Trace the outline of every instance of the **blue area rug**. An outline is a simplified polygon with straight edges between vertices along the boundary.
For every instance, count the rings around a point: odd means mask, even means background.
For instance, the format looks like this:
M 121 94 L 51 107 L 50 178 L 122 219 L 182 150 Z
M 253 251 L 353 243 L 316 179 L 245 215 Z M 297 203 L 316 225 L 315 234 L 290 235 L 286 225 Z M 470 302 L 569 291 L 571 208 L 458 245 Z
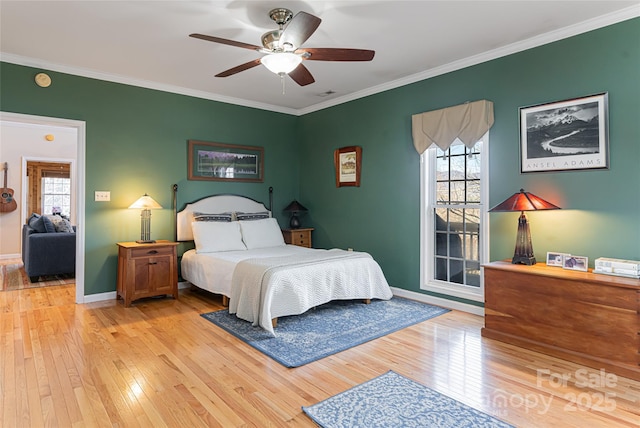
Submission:
M 224 329 L 287 367 L 297 367 L 317 360 L 442 314 L 450 310 L 407 299 L 396 297 L 389 300 L 374 300 L 369 304 L 365 304 L 361 301 L 334 301 L 310 310 L 300 315 L 279 318 L 274 337 L 261 328 L 230 314 L 225 310 L 202 314 L 203 317 Z
M 408 427 L 423 428 L 427 427 L 448 428 L 459 428 L 463 427 L 476 428 L 512 428 L 512 426 L 396 373 L 391 371 L 316 404 L 302 409 L 312 420 L 324 428 L 336 428 L 340 427 L 395 428 Z

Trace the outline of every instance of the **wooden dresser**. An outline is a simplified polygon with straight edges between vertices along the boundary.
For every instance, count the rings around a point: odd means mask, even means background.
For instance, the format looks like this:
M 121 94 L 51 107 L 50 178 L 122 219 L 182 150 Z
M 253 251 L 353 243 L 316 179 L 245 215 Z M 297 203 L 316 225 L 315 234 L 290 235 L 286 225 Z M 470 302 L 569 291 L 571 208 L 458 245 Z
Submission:
M 179 243 L 168 241 L 159 240 L 155 243 L 117 242 L 119 248 L 118 257 L 117 296 L 123 299 L 125 307 L 129 307 L 132 301 L 141 298 L 163 295 L 170 295 L 177 299 L 178 295 L 177 280 L 177 261 L 176 248 Z
M 299 228 L 297 229 L 283 229 L 282 232 L 286 243 L 299 246 L 311 248 L 312 246 L 312 240 L 311 233 L 315 228 Z
M 493 262 L 483 266 L 485 293 L 485 325 L 481 332 L 483 336 L 526 348 L 640 381 L 640 280 L 636 279 L 568 270 L 539 263 L 533 266 L 515 265 L 508 262 Z

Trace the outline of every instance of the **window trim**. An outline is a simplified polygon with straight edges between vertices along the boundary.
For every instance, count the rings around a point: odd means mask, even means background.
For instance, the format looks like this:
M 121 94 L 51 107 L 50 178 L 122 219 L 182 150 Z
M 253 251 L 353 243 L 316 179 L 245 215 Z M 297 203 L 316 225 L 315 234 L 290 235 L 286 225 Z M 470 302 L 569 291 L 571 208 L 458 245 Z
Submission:
M 69 201 L 68 208 L 68 212 L 62 211 L 63 214 L 70 217 L 72 210 L 72 182 L 70 177 L 59 177 L 51 176 L 53 177 L 42 176 L 40 186 L 41 196 L 40 194 L 41 202 L 41 210 L 42 214 L 51 214 L 52 212 L 46 209 L 45 200 L 47 195 L 58 196 L 68 196 Z M 47 193 L 45 180 L 52 179 L 68 180 L 69 189 L 69 193 Z
M 482 272 L 480 278 L 480 287 L 473 287 L 434 279 L 434 257 L 435 249 L 433 212 L 427 209 L 429 201 L 434 199 L 435 191 L 435 186 L 429 173 L 436 168 L 435 148 L 431 147 L 420 155 L 420 289 L 436 293 L 478 302 L 484 302 L 484 281 Z M 480 255 L 479 259 L 481 267 L 489 260 L 489 218 L 486 204 L 489 199 L 489 176 L 488 171 L 489 131 L 479 141 L 483 142 L 481 153 L 480 194 L 481 198 L 480 211 L 480 230 L 479 234 L 480 244 L 479 249 Z M 461 144 L 458 139 L 454 144 Z

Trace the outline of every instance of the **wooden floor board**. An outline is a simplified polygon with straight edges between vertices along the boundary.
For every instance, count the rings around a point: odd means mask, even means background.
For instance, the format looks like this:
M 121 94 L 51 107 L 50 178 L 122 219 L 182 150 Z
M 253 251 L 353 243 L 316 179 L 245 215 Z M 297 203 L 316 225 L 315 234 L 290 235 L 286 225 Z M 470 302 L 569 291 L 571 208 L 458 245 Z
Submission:
M 75 305 L 73 284 L 0 292 L 0 426 L 117 427 L 198 427 L 315 427 L 301 409 L 392 370 L 471 406 L 520 427 L 640 427 L 640 382 L 618 377 L 612 385 L 576 385 L 576 372 L 596 376 L 600 371 L 481 337 L 482 317 L 454 311 L 298 368 L 288 369 L 201 317 L 202 313 L 222 309 L 220 297 L 199 291 L 181 290 L 180 300 L 156 298 L 142 300 L 125 309 L 121 300 Z M 561 385 L 551 382 L 549 375 L 568 375 L 571 379 Z

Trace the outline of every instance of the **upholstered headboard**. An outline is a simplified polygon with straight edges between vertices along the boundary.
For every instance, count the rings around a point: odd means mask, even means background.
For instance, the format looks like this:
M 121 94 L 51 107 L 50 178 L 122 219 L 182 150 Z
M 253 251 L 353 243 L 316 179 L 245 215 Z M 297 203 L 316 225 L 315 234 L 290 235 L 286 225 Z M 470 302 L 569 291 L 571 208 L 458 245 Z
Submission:
M 176 241 L 189 241 L 193 240 L 192 228 L 193 216 L 194 212 L 217 214 L 218 213 L 230 213 L 241 212 L 248 213 L 263 212 L 267 211 L 271 215 L 270 207 L 268 208 L 262 203 L 250 198 L 244 196 L 231 194 L 219 194 L 205 197 L 193 202 L 187 203 L 182 210 L 176 212 Z M 272 188 L 269 188 L 270 196 L 270 205 L 272 205 L 271 200 Z M 177 186 L 174 184 L 174 192 L 177 192 Z

